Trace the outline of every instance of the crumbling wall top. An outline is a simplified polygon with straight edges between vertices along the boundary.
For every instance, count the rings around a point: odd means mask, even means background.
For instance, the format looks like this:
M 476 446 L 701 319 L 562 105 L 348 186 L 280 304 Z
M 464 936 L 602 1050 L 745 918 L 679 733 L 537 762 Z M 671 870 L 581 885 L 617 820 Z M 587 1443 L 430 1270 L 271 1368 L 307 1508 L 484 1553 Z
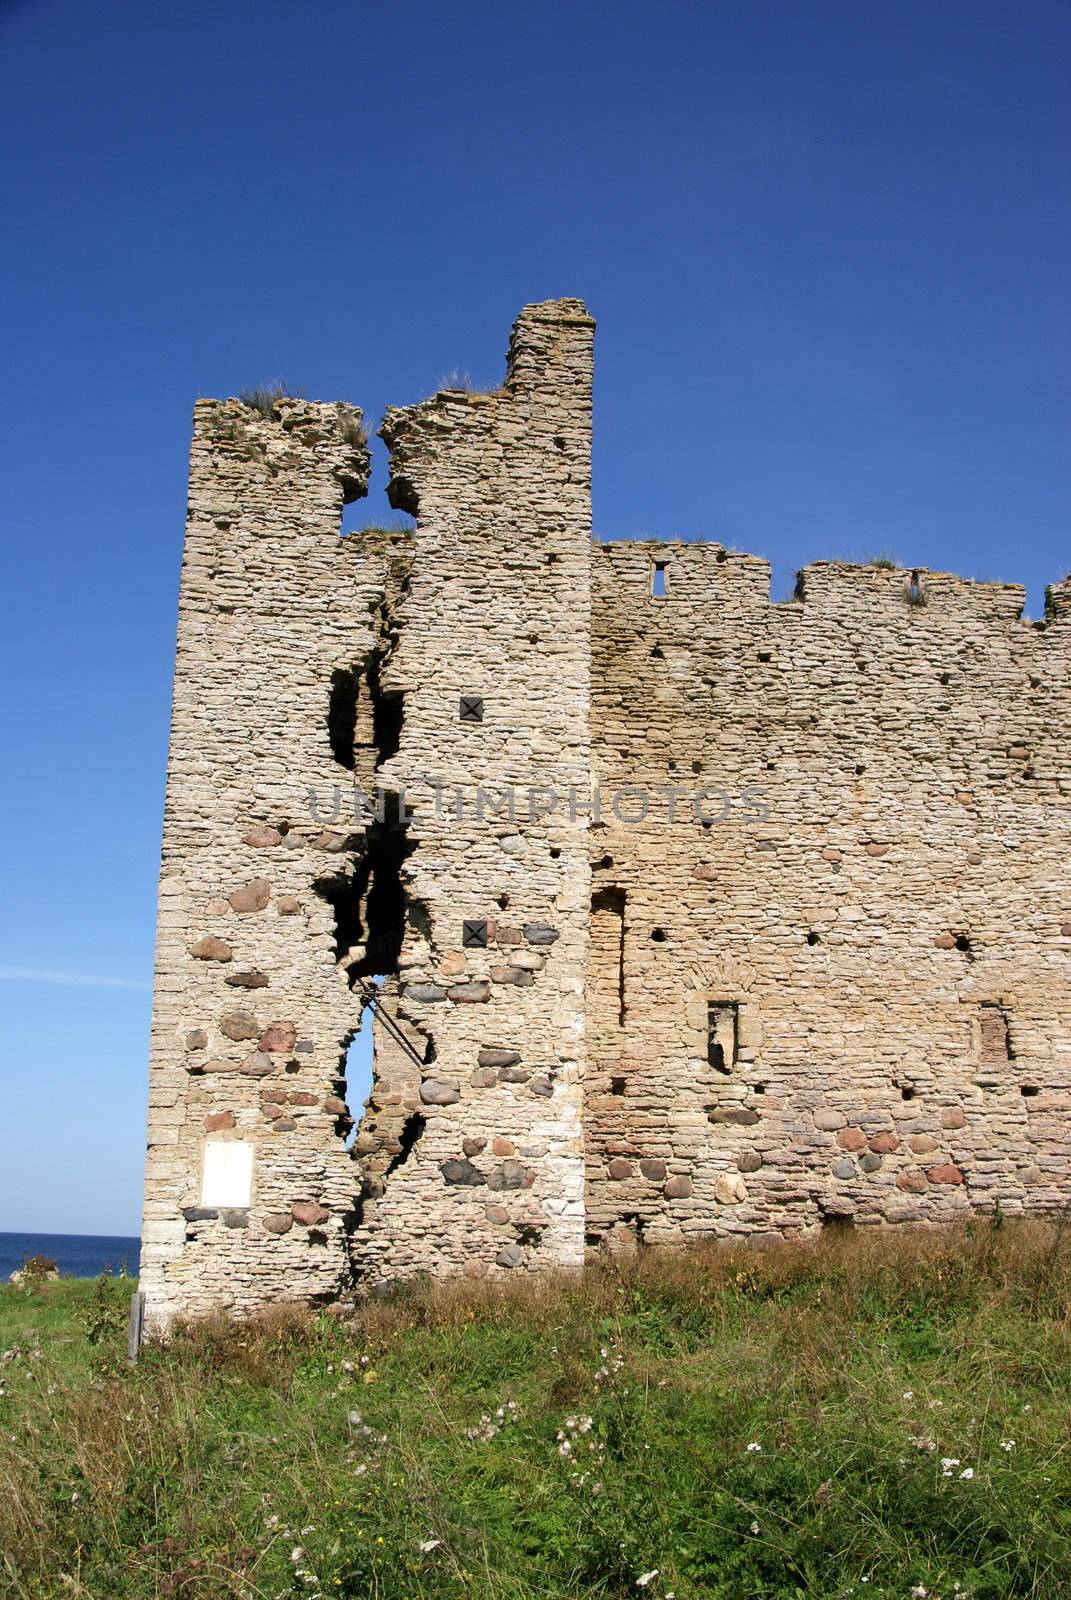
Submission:
M 507 354 L 506 376 L 502 387 L 486 393 L 447 388 L 414 405 L 387 409 L 378 433 L 390 450 L 391 466 L 387 494 L 392 507 L 418 516 L 421 481 L 428 478 L 448 439 L 455 461 L 464 457 L 463 436 L 468 433 L 478 450 L 506 413 L 514 425 L 506 429 L 501 443 L 541 447 L 553 434 L 556 449 L 590 474 L 590 396 L 592 379 L 594 322 L 580 300 L 568 299 L 526 305 L 514 322 Z
M 313 463 L 338 487 L 343 505 L 366 495 L 371 462 L 367 432 L 360 407 L 343 402 L 316 402 L 292 395 L 267 396 L 261 405 L 250 404 L 238 398 L 199 400 L 194 409 L 193 475 L 197 473 L 198 456 L 207 454 L 206 466 L 218 483 L 238 477 L 245 481 L 251 471 L 260 472 L 270 481 L 273 492 L 284 489 L 291 480 L 298 489 Z

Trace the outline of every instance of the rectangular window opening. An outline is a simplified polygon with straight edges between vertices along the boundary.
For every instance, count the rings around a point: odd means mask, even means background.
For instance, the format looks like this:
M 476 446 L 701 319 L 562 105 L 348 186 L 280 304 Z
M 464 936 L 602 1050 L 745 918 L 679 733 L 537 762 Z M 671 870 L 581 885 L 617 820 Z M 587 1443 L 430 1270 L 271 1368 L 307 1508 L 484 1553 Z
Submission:
M 999 1001 L 981 1002 L 980 1011 L 980 1058 L 983 1063 L 991 1064 L 1014 1059 L 1014 1051 L 1011 1040 L 1008 1013 Z
M 617 886 L 597 889 L 592 895 L 592 934 L 595 962 L 604 967 L 606 976 L 616 978 L 618 1026 L 624 1026 L 626 1009 L 625 1000 L 625 891 Z
M 650 594 L 652 598 L 666 598 L 668 594 L 666 573 L 667 563 L 663 562 L 655 562 L 652 569 Z
M 708 1002 L 707 1015 L 707 1063 L 713 1070 L 728 1075 L 737 1064 L 739 1032 L 739 1006 L 737 1002 Z

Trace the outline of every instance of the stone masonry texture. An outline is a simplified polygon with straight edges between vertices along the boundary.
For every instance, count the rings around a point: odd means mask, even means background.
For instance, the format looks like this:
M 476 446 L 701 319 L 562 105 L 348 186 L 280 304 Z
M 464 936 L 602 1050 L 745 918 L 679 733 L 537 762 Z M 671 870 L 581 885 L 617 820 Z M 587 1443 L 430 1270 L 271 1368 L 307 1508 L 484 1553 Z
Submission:
M 342 505 L 366 494 L 370 455 L 359 409 L 286 397 L 199 402 L 195 410 L 159 898 L 142 1264 L 149 1327 L 220 1308 L 242 1314 L 284 1299 L 320 1303 L 420 1274 L 500 1275 L 581 1264 L 587 1253 L 714 1236 L 759 1242 L 810 1236 L 822 1227 L 936 1223 L 977 1210 L 1055 1210 L 1071 1194 L 1071 576 L 1049 588 L 1044 621 L 1024 620 L 1022 588 L 894 567 L 818 562 L 802 570 L 793 599 L 772 604 L 768 563 L 709 542 L 592 542 L 590 488 L 593 322 L 578 300 L 526 306 L 514 326 L 503 387 L 487 395 L 452 389 L 384 417 L 392 501 L 416 526 L 340 534 Z M 373 1029 L 373 1088 L 356 1128 L 346 1099 L 345 1052 L 361 1027 Z

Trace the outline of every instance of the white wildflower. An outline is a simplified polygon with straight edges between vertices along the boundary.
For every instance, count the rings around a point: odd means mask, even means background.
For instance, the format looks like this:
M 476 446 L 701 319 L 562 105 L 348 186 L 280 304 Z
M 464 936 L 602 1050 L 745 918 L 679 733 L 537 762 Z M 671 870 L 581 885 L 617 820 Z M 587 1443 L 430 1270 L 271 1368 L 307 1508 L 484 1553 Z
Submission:
M 961 1480 L 970 1480 L 975 1477 L 974 1468 L 968 1467 L 960 1472 L 959 1476 Z
M 754 1536 L 760 1533 L 760 1527 L 757 1520 L 753 1520 L 750 1526 L 750 1531 Z
M 1001 1439 L 999 1447 L 1006 1452 L 1011 1452 L 1015 1447 L 1015 1439 Z
M 428 1553 L 440 1546 L 441 1542 L 438 1538 L 431 1538 L 420 1542 L 418 1547 L 421 1553 Z
M 304 1549 L 299 1546 L 295 1546 L 290 1553 L 290 1561 L 295 1564 L 299 1563 L 304 1559 L 305 1553 Z
M 924 1585 L 915 1585 L 911 1591 L 911 1600 L 927 1600 L 929 1591 Z
M 652 1580 L 658 1576 L 659 1569 L 651 1569 L 651 1570 L 638 1576 L 635 1583 L 639 1587 L 644 1588 L 648 1586 Z
M 760 1453 L 762 1450 L 762 1444 L 756 1441 L 752 1441 L 747 1444 L 746 1449 L 746 1453 Z
M 910 1389 L 903 1392 L 902 1397 L 903 1401 L 911 1401 L 914 1397 L 914 1392 Z

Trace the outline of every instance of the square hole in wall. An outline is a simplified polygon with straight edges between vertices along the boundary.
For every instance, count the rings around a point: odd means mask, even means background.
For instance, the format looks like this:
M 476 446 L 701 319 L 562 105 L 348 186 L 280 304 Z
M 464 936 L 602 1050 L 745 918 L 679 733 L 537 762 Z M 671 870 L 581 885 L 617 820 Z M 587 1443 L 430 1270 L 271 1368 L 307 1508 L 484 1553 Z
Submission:
M 666 571 L 668 563 L 655 561 L 652 568 L 650 593 L 652 598 L 666 598 L 668 593 Z
M 482 723 L 484 715 L 484 703 L 481 697 L 470 695 L 461 695 L 459 705 L 459 718 L 461 722 Z
M 488 922 L 484 919 L 466 919 L 463 923 L 463 934 L 462 943 L 464 948 L 486 948 L 488 941 Z

